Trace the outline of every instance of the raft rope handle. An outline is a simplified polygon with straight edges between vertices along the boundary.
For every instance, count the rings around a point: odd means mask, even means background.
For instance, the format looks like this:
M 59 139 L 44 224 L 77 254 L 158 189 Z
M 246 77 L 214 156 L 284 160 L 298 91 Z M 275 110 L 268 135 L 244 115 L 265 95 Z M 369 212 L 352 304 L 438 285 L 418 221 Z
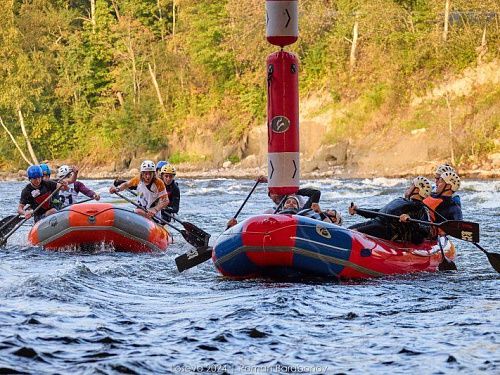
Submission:
M 270 235 L 278 231 L 286 229 L 293 227 L 310 228 L 316 228 L 316 226 L 311 224 L 295 224 L 291 225 L 284 226 L 270 231 L 265 232 L 266 235 Z M 418 249 L 406 247 L 396 249 L 399 251 L 405 252 L 412 253 L 412 255 L 418 256 L 427 257 L 427 255 L 422 255 L 413 253 L 416 251 L 425 251 L 431 253 L 431 249 L 427 250 L 428 249 Z M 363 234 L 365 236 L 374 239 L 387 245 L 388 246 L 393 245 L 387 240 L 372 236 L 371 235 Z M 245 233 L 258 235 L 263 233 L 261 232 L 246 231 Z M 233 235 L 233 233 L 230 234 L 222 233 L 221 236 L 226 236 Z M 369 250 L 372 250 L 377 246 L 375 245 Z M 347 231 L 349 229 L 343 229 Z M 436 250 L 439 251 L 441 250 Z

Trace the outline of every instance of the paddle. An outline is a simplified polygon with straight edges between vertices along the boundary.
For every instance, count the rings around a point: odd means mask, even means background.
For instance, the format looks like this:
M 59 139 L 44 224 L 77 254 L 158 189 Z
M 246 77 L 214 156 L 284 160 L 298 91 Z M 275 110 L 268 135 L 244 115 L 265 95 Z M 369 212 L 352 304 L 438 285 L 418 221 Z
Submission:
M 239 208 L 236 213 L 233 217 L 233 219 L 236 219 L 241 212 L 244 207 L 258 185 L 261 181 L 258 179 L 253 186 L 251 190 Z
M 443 247 L 440 241 L 439 236 L 438 238 L 438 242 L 440 249 L 442 257 L 442 260 L 438 266 L 438 270 L 443 271 L 453 270 L 457 270 L 456 264 L 451 260 L 448 259 L 445 254 L 444 251 Z M 442 220 L 446 221 L 447 219 L 442 215 L 431 208 L 424 203 L 425 206 L 436 215 L 440 217 L 441 217 Z
M 247 202 L 250 197 L 253 193 L 257 186 L 261 181 L 258 179 L 255 183 L 251 190 L 235 214 L 232 219 L 236 220 L 238 216 Z M 230 228 L 230 226 L 228 226 L 227 225 L 226 230 Z
M 479 240 L 479 224 L 474 222 L 449 220 L 441 223 L 435 223 L 413 219 L 409 219 L 409 221 L 434 226 L 440 228 L 446 233 L 458 239 L 473 243 L 478 248 L 484 253 L 485 253 L 490 263 L 495 270 L 500 273 L 500 254 L 488 252 L 478 244 Z M 356 211 L 363 213 L 366 213 L 399 219 L 399 216 L 361 209 L 357 208 Z
M 439 237 L 438 238 L 438 242 L 442 257 L 442 259 L 439 265 L 438 266 L 438 270 L 441 271 L 446 271 L 457 270 L 457 267 L 455 263 L 451 260 L 447 258 L 444 252 L 444 250 Z
M 18 223 L 24 219 L 24 217 L 19 215 L 12 215 L 5 217 L 0 223 L 1 224 L 0 229 L 0 237 L 2 237 L 18 224 Z
M 153 217 L 152 220 L 163 225 L 166 225 L 179 232 L 183 236 L 185 240 L 196 248 L 200 248 L 208 246 L 208 242 L 211 235 L 197 227 L 193 224 L 186 222 L 181 222 L 186 229 L 182 230 L 162 219 L 157 217 Z M 147 213 L 147 209 L 123 195 L 116 191 L 115 193 L 113 193 Z
M 75 203 L 73 204 L 80 204 L 88 202 L 94 200 L 94 198 L 89 198 L 82 200 Z
M 0 246 L 4 246 L 6 243 L 8 238 L 29 219 L 30 218 L 24 218 L 22 221 L 18 222 L 16 226 L 15 226 L 5 235 L 0 239 Z M 32 216 L 47 202 L 61 189 L 63 185 L 61 185 L 58 187 L 46 198 L 33 210 L 32 215 Z M 58 184 L 66 178 L 73 172 L 71 171 L 70 171 L 63 177 L 57 181 Z
M 175 261 L 179 272 L 189 269 L 198 265 L 212 258 L 212 247 L 207 247 L 205 248 L 201 248 L 194 250 L 192 250 L 176 258 Z M 257 186 L 261 181 L 257 180 L 256 182 L 242 204 L 237 211 L 233 217 L 235 220 L 240 213 L 250 197 L 253 193 Z
M 125 182 L 127 182 L 127 180 L 115 179 L 113 183 L 114 186 L 117 187 L 124 183 Z M 136 187 L 131 187 L 133 188 L 128 188 L 127 190 L 131 191 L 136 189 Z
M 473 242 L 473 244 L 485 254 L 493 268 L 499 273 L 500 273 L 500 254 L 496 253 L 492 253 L 487 251 L 483 248 L 477 243 Z
M 206 246 L 211 235 L 195 225 L 189 222 L 183 221 L 178 219 L 172 214 L 170 214 L 166 212 L 162 212 L 162 215 L 166 215 L 167 216 L 171 219 L 179 223 L 184 227 L 187 232 L 182 234 L 185 239 L 185 235 L 195 234 L 195 237 L 206 239 L 206 243 L 201 246 Z M 137 192 L 133 191 L 129 188 L 125 189 L 135 196 L 137 196 Z
M 471 242 L 479 242 L 479 224 L 474 222 L 462 221 L 450 220 L 439 223 L 435 223 L 431 222 L 414 219 L 410 218 L 408 221 L 437 227 L 453 237 L 466 241 Z M 356 208 L 356 211 L 360 213 L 365 213 L 373 215 L 382 216 L 397 219 L 399 220 L 399 216 L 364 209 Z

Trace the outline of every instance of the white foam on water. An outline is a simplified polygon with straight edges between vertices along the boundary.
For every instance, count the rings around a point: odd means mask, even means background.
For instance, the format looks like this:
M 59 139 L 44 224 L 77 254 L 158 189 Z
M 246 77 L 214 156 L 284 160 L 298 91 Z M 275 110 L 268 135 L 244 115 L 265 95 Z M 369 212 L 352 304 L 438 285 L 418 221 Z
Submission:
M 474 203 L 474 205 L 478 205 L 482 208 L 493 209 L 500 209 L 500 192 L 493 192 L 484 191 L 465 195 L 463 199 L 465 203 Z
M 321 197 L 321 201 L 326 200 L 342 199 L 351 198 L 365 198 L 380 195 L 380 192 L 374 191 L 375 190 L 372 190 L 363 192 L 345 191 L 323 191 Z
M 462 180 L 461 186 L 461 190 L 469 191 L 486 192 L 486 191 L 491 192 L 495 192 L 500 193 L 500 180 L 483 181 L 471 180 Z
M 364 179 L 360 182 L 366 185 L 372 186 L 383 187 L 394 187 L 400 185 L 405 185 L 409 183 L 410 179 L 397 178 L 399 179 L 394 178 L 376 177 L 378 178 L 368 179 Z

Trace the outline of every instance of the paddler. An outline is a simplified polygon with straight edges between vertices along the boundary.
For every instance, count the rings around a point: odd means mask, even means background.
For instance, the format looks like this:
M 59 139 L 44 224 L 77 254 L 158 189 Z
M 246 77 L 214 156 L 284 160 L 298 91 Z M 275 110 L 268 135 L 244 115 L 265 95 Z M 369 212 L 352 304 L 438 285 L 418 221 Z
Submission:
M 438 183 L 438 181 L 443 173 L 448 172 L 452 172 L 457 174 L 458 176 L 458 173 L 455 168 L 454 168 L 449 164 L 444 163 L 438 166 L 436 169 L 434 177 L 435 179 L 435 185 L 432 192 L 436 192 Z M 461 206 L 461 202 L 460 197 L 457 193 L 453 193 L 452 196 L 453 199 L 457 205 Z
M 18 213 L 28 219 L 33 215 L 32 212 L 49 196 L 58 188 L 66 186 L 66 182 L 64 181 L 60 183 L 50 180 L 44 180 L 42 168 L 36 164 L 27 168 L 27 173 L 30 183 L 22 190 L 18 208 Z M 43 218 L 58 212 L 50 200 L 43 204 L 34 215 L 34 221 L 36 222 Z M 26 205 L 29 205 L 30 209 L 29 210 L 25 210 Z
M 459 177 L 455 172 L 447 171 L 442 173 L 440 177 L 436 181 L 436 191 L 422 201 L 429 209 L 430 218 L 432 222 L 440 223 L 446 220 L 463 220 L 463 216 L 461 207 L 455 200 L 453 195 L 459 190 L 461 182 Z M 444 233 L 440 230 L 437 232 L 433 231 L 433 235 L 443 235 Z
M 426 177 L 420 176 L 414 178 L 402 197 L 393 200 L 379 210 L 370 210 L 372 211 L 399 216 L 399 221 L 374 214 L 364 213 L 359 214 L 372 220 L 351 226 L 349 228 L 372 236 L 388 240 L 397 241 L 408 241 L 417 244 L 422 243 L 424 239 L 428 237 L 430 233 L 430 225 L 409 222 L 409 218 L 425 221 L 429 221 L 429 214 L 426 206 L 424 205 L 423 200 L 431 194 L 432 187 L 430 182 Z M 352 215 L 356 214 L 357 206 L 351 205 L 348 212 Z
M 43 163 L 39 165 L 42 170 L 43 175 L 42 178 L 44 180 L 50 180 L 51 172 L 50 167 L 45 163 Z
M 140 215 L 151 219 L 155 216 L 161 218 L 160 211 L 166 207 L 169 203 L 167 192 L 164 184 L 162 180 L 156 177 L 155 164 L 152 160 L 146 160 L 141 163 L 140 170 L 140 176 L 135 177 L 130 180 L 123 183 L 116 187 L 112 185 L 109 189 L 110 193 L 120 192 L 128 188 L 135 187 L 137 188 L 137 200 L 138 204 L 145 208 L 147 212 L 138 208 L 134 211 Z
M 171 216 L 179 212 L 180 198 L 180 190 L 176 181 L 175 180 L 176 172 L 176 168 L 171 164 L 164 164 L 160 171 L 160 175 L 161 179 L 165 185 L 168 197 L 169 202 L 167 206 L 161 211 L 163 219 L 169 222 L 171 221 Z
M 87 187 L 85 184 L 77 180 L 78 176 L 78 168 L 74 166 L 63 165 L 59 167 L 57 174 L 57 178 L 60 179 L 69 174 L 67 189 L 61 189 L 57 198 L 59 202 L 58 209 L 62 209 L 78 202 L 78 196 L 80 192 L 84 195 L 97 201 L 100 199 L 100 195 Z

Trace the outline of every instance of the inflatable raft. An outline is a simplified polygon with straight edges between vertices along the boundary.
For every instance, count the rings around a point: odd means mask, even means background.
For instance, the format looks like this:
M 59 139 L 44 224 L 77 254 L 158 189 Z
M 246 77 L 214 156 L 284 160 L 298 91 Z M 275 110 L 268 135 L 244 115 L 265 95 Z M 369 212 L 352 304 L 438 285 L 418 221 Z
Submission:
M 214 249 L 212 258 L 218 271 L 226 276 L 234 278 L 283 277 L 328 277 L 340 279 L 362 279 L 390 275 L 437 271 L 442 258 L 441 246 L 447 258 L 453 260 L 455 256 L 455 246 L 445 238 L 440 239 L 440 244 L 436 241 L 426 241 L 420 245 L 382 240 L 334 225 L 302 216 L 292 215 L 260 215 L 248 219 L 224 232 L 218 239 Z
M 36 223 L 30 231 L 28 239 L 32 245 L 41 246 L 48 250 L 59 250 L 68 248 L 86 251 L 102 248 L 102 246 L 111 246 L 116 251 L 121 251 L 139 253 L 143 252 L 162 251 L 166 250 L 169 242 L 169 233 L 161 226 L 131 211 L 106 203 L 93 203 L 89 204 L 76 204 L 68 207 Z

